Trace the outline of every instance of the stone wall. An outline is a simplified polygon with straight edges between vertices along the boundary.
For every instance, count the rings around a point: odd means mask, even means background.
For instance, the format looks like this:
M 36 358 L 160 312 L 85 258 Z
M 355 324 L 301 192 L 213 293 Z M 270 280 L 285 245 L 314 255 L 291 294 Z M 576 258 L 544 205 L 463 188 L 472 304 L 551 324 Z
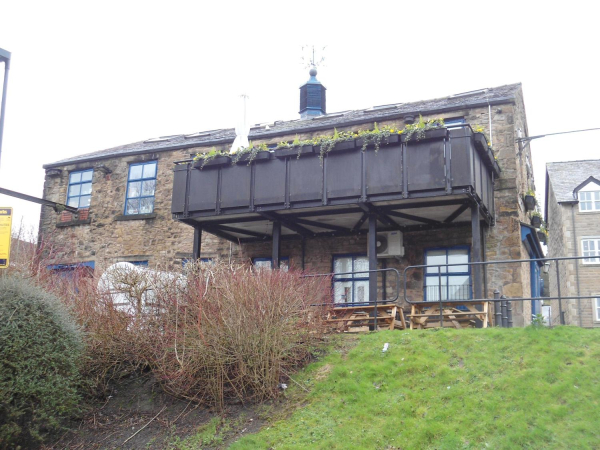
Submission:
M 184 149 L 150 154 L 107 158 L 99 162 L 64 165 L 60 176 L 45 177 L 44 198 L 65 203 L 69 171 L 87 169 L 102 164 L 112 172 L 107 175 L 97 168 L 94 172 L 92 197 L 88 218 L 75 221 L 57 217 L 49 208 L 43 208 L 40 223 L 40 232 L 61 246 L 55 258 L 55 263 L 72 263 L 86 261 L 95 261 L 98 273 L 117 261 L 149 261 L 150 266 L 157 265 L 169 268 L 180 266 L 183 259 L 191 257 L 193 237 L 192 227 L 172 220 L 170 210 L 173 162 L 209 148 Z M 527 168 L 526 160 L 531 161 L 529 149 L 520 154 L 515 140 L 517 127 L 526 130 L 526 120 L 522 97 L 515 101 L 491 108 L 493 145 L 502 173 L 495 185 L 496 226 L 483 229 L 487 260 L 528 258 L 520 239 L 520 222 L 529 221 L 520 197 L 532 185 L 532 175 Z M 158 160 L 157 188 L 154 214 L 147 217 L 123 216 L 129 163 Z M 470 225 L 435 231 L 405 233 L 406 256 L 399 261 L 395 259 L 380 260 L 380 265 L 402 269 L 407 265 L 422 264 L 424 248 L 439 246 L 471 245 L 471 232 Z M 366 235 L 350 237 L 307 239 L 305 249 L 305 270 L 313 272 L 331 272 L 332 254 L 351 253 L 366 253 Z M 202 256 L 237 261 L 254 257 L 267 257 L 271 254 L 270 243 L 236 245 L 204 232 L 202 240 Z M 487 295 L 492 296 L 493 290 L 499 288 L 506 296 L 517 297 L 529 294 L 529 268 L 498 266 L 487 270 Z M 463 117 L 473 126 L 482 126 L 489 137 L 489 110 L 486 106 L 424 116 L 425 120 L 436 117 L 450 118 Z M 283 241 L 281 255 L 290 257 L 291 266 L 301 267 L 302 249 L 300 241 Z M 257 140 L 255 144 L 265 142 L 269 144 L 297 138 L 308 139 L 328 132 L 321 130 L 297 135 L 294 131 L 267 141 Z M 530 305 L 516 304 L 515 325 L 529 324 Z M 413 274 L 409 280 L 409 296 L 421 297 L 422 275 Z M 377 122 L 379 126 L 390 125 L 400 128 L 405 125 L 401 119 Z M 374 123 L 350 127 L 339 127 L 337 131 L 373 128 Z M 394 281 L 388 277 L 385 294 L 391 297 Z
M 548 201 L 549 257 L 574 256 L 582 256 L 582 240 L 588 237 L 600 237 L 600 212 L 580 212 L 578 203 L 564 203 L 558 204 L 550 181 Z M 600 295 L 600 264 L 586 264 L 581 261 L 560 262 L 561 296 L 583 296 Z M 583 299 L 579 300 L 562 300 L 566 324 L 587 327 L 600 327 L 600 322 L 595 320 L 594 299 Z M 550 276 L 551 295 L 555 297 L 558 293 L 555 267 L 551 267 Z M 558 300 L 551 302 L 553 313 L 553 322 L 559 320 L 558 309 Z

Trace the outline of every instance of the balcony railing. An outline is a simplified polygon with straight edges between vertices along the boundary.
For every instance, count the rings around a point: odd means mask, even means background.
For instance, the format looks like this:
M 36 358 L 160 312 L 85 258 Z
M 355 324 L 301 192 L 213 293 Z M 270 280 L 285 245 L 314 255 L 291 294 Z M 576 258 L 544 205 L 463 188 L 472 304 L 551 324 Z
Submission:
M 360 139 L 340 143 L 323 158 L 319 158 L 319 146 L 303 149 L 299 158 L 297 152 L 272 151 L 258 158 L 249 165 L 247 161 L 233 164 L 227 156 L 203 167 L 191 161 L 181 163 L 175 166 L 172 205 L 174 219 L 200 218 L 226 214 L 243 214 L 301 208 L 356 204 L 360 202 L 377 202 L 457 195 L 475 197 L 482 206 L 483 213 L 493 218 L 493 181 L 499 174 L 499 169 L 483 135 L 475 133 L 467 126 L 450 129 L 445 128 L 428 131 L 425 138 L 417 141 L 415 137 L 408 141 L 395 134 L 376 152 L 372 148 L 362 152 Z

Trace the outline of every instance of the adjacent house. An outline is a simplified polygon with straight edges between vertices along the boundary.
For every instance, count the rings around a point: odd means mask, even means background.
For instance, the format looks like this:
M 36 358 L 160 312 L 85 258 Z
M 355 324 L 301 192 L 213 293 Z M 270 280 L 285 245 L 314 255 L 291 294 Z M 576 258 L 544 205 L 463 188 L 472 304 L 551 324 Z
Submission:
M 546 173 L 546 193 L 545 216 L 549 233 L 548 242 L 548 257 L 589 257 L 578 261 L 566 261 L 559 263 L 561 296 L 598 296 L 594 298 L 563 300 L 564 320 L 566 324 L 587 327 L 600 327 L 600 160 L 584 160 L 548 163 Z M 553 266 L 550 271 L 550 294 L 555 297 L 558 292 L 558 277 Z M 553 316 L 558 317 L 557 301 L 552 302 Z
M 228 152 L 236 135 L 232 128 L 155 138 L 45 164 L 44 198 L 80 207 L 80 214 L 63 213 L 58 217 L 47 209 L 42 210 L 40 233 L 59 239 L 65 245 L 52 262 L 67 267 L 85 265 L 99 272 L 119 261 L 179 268 L 190 258 L 248 261 L 258 266 L 295 268 L 314 273 L 339 272 L 334 281 L 334 300 L 342 305 L 395 297 L 400 287 L 398 303 L 404 307 L 404 270 L 413 265 L 459 263 L 447 270 L 413 268 L 406 270 L 406 297 L 413 301 L 490 297 L 496 288 L 509 297 L 529 297 L 538 282 L 530 268 L 518 264 L 481 268 L 462 264 L 470 262 L 540 257 L 540 248 L 522 199 L 525 192 L 534 189 L 530 148 L 520 149 L 515 138 L 528 135 L 521 84 L 478 90 L 425 101 L 377 106 L 368 109 L 326 113 L 326 91 L 312 69 L 309 81 L 300 88 L 300 118 L 257 125 L 251 128 L 249 138 L 260 151 L 233 161 L 227 155 L 193 161 L 197 154 Z M 444 120 L 444 126 L 407 138 L 405 126 Z M 532 303 L 515 303 L 515 325 L 524 325 L 531 321 Z M 362 133 L 368 130 L 385 130 L 387 136 L 376 143 L 366 142 Z M 355 272 L 376 268 L 394 268 L 402 275 L 399 286 L 393 272 Z M 345 136 L 346 141 L 323 145 L 323 136 Z M 299 146 L 293 143 L 320 142 Z

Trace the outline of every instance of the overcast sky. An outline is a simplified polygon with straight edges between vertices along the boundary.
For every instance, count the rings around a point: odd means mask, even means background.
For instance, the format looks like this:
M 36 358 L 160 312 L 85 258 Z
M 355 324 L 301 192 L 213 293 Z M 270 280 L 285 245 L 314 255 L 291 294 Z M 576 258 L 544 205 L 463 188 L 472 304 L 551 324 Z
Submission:
M 301 63 L 302 44 L 325 46 L 325 66 L 319 69 L 318 77 L 328 89 L 328 113 L 377 105 L 427 99 L 522 81 L 530 135 L 599 127 L 600 74 L 598 56 L 600 6 L 594 2 L 432 2 L 327 2 L 288 2 L 116 1 L 89 2 L 0 0 L 0 47 L 12 52 L 0 177 L 0 186 L 41 197 L 44 177 L 42 165 L 68 157 L 159 136 L 234 127 L 239 116 L 238 95 L 249 94 L 249 116 L 254 123 L 298 118 L 299 86 L 309 78 Z M 544 190 L 545 162 L 600 158 L 600 132 L 588 132 L 562 137 L 547 137 L 533 142 L 532 151 L 538 197 Z M 0 195 L 0 206 L 14 206 L 16 220 L 37 228 L 40 206 Z

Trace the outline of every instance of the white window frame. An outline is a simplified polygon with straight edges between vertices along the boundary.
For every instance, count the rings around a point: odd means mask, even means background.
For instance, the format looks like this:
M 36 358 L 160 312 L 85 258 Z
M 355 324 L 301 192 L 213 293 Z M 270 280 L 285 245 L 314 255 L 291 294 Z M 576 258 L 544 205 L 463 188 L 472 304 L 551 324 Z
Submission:
M 579 208 L 579 212 L 585 213 L 596 212 L 600 211 L 600 185 L 592 181 L 591 181 L 581 189 L 578 192 Z M 590 209 L 582 209 L 583 205 L 590 205 Z M 585 196 L 586 198 L 582 198 Z M 589 200 L 587 197 L 589 196 Z
M 600 264 L 600 236 L 594 236 L 590 237 L 581 237 L 581 255 L 590 257 L 581 260 L 583 264 L 587 265 L 596 264 Z M 594 249 L 590 251 L 589 248 L 589 242 L 594 242 Z M 585 250 L 585 245 L 586 241 L 588 244 L 588 250 Z M 587 255 L 584 253 L 590 253 L 593 252 L 593 254 Z
M 600 296 L 597 297 L 592 299 L 592 305 L 594 312 L 594 322 L 600 322 Z M 592 294 L 595 295 L 597 294 Z

